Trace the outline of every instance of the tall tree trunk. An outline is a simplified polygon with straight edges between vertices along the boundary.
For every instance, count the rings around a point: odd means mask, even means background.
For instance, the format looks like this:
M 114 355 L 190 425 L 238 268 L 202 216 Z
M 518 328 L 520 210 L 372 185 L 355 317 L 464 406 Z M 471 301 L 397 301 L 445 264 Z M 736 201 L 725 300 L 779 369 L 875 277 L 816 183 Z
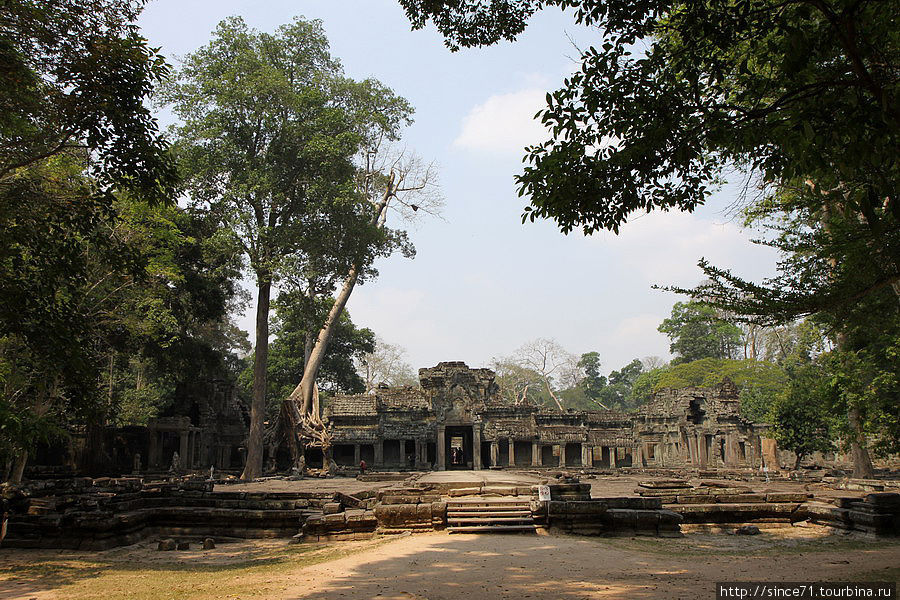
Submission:
M 853 464 L 853 476 L 857 478 L 870 478 L 874 476 L 874 469 L 866 445 L 865 433 L 862 426 L 861 414 L 859 408 L 854 406 L 848 406 L 847 420 L 851 431 L 850 447 Z M 824 207 L 822 225 L 827 232 L 831 231 L 830 218 L 833 208 L 827 202 Z M 836 334 L 835 342 L 837 351 L 843 351 L 847 349 L 847 336 L 845 332 L 841 331 Z M 832 269 L 837 269 L 837 262 L 835 258 L 829 259 Z
M 271 278 L 267 273 L 257 274 L 258 294 L 256 321 L 256 340 L 254 354 L 254 364 L 251 409 L 251 418 L 246 463 L 240 479 L 247 481 L 260 477 L 263 469 L 263 430 L 266 408 L 266 386 L 269 327 L 269 315 L 271 284 Z
M 22 481 L 26 464 L 27 464 L 28 454 L 28 450 L 23 450 L 15 457 L 9 482 L 13 484 L 18 484 Z
M 326 352 L 328 343 L 340 316 L 354 288 L 358 278 L 361 265 L 356 263 L 350 269 L 323 326 L 320 330 L 315 343 L 304 366 L 304 371 L 301 381 L 288 398 L 287 402 L 299 404 L 302 408 L 301 415 L 309 415 L 313 409 L 313 397 L 315 386 L 315 380 Z M 387 208 L 391 198 L 396 192 L 395 173 L 392 172 L 386 187 L 379 202 L 374 206 L 371 222 L 372 227 L 383 228 L 385 223 Z
M 291 399 L 302 400 L 302 414 L 310 414 L 313 407 L 313 392 L 318 371 L 324 358 L 328 343 L 340 316 L 355 286 L 358 276 L 358 268 L 355 264 L 350 270 L 341 289 L 336 298 L 323 326 L 320 330 L 315 343 L 304 366 L 304 372 L 300 383 L 291 395 Z
M 544 380 L 546 388 L 551 397 L 557 405 L 560 412 L 566 412 L 563 406 L 558 398 L 554 393 L 549 383 L 549 381 L 545 376 Z
M 851 456 L 853 463 L 853 478 L 859 478 L 869 479 L 874 477 L 874 470 L 872 462 L 865 443 L 865 434 L 863 430 L 861 414 L 857 407 L 850 407 L 848 410 L 848 420 L 852 434 L 850 445 L 851 452 Z

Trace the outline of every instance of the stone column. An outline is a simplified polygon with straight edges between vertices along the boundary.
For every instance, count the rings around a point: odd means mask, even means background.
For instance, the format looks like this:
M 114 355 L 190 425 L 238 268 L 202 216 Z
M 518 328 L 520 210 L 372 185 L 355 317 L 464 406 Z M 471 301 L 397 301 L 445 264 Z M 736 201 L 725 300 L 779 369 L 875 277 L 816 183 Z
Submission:
M 491 449 L 490 453 L 491 465 L 493 467 L 500 466 L 498 465 L 499 459 L 499 441 L 491 441 Z
M 440 425 L 437 429 L 436 456 L 436 463 L 435 467 L 437 471 L 442 471 L 446 469 L 446 459 L 445 454 L 446 450 L 445 445 L 445 425 Z
M 179 453 L 182 465 L 187 467 L 189 463 L 187 462 L 189 445 L 188 446 L 188 441 L 189 431 L 185 430 L 179 431 Z
M 559 444 L 559 461 L 558 466 L 563 469 L 566 465 L 566 445 L 566 443 Z
M 482 440 L 480 425 L 476 424 L 473 428 L 473 466 L 474 470 L 482 470 L 481 442 Z
M 158 465 L 158 430 L 150 426 L 149 431 L 149 445 L 147 459 L 147 465 L 149 469 Z
M 422 444 L 419 438 L 415 438 L 414 441 L 414 468 L 418 469 L 422 461 L 421 458 L 421 452 Z
M 541 448 L 537 441 L 532 441 L 532 466 L 542 466 Z
M 593 467 L 593 447 L 583 444 L 582 447 L 582 458 L 581 462 L 583 467 Z
M 361 460 L 361 453 L 360 444 L 356 443 L 358 444 L 354 444 L 354 466 L 358 466 L 360 464 Z
M 697 433 L 698 459 L 698 464 L 699 468 L 704 469 L 707 467 L 708 461 L 708 457 L 706 440 L 706 436 L 701 433 Z
M 374 444 L 374 466 L 378 468 L 383 468 L 384 464 L 383 455 L 384 444 L 384 440 L 376 440 Z
M 694 466 L 698 465 L 699 461 L 698 456 L 698 450 L 697 441 L 696 437 L 693 435 L 687 438 L 688 454 L 688 460 L 690 464 Z
M 515 467 L 515 442 L 513 438 L 508 439 L 509 446 L 508 463 L 508 467 Z

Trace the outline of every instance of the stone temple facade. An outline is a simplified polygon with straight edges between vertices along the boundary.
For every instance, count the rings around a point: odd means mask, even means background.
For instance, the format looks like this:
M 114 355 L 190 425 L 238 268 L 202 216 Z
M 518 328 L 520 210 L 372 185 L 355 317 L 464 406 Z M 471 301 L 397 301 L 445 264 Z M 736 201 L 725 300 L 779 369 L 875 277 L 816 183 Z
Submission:
M 375 469 L 403 468 L 444 470 L 513 467 L 590 467 L 614 469 L 622 467 L 777 468 L 774 441 L 766 437 L 767 426 L 753 424 L 740 416 L 738 390 L 729 382 L 715 389 L 688 389 L 663 391 L 635 413 L 611 411 L 554 411 L 529 403 L 511 405 L 501 400 L 494 372 L 488 369 L 471 369 L 463 362 L 445 362 L 419 371 L 421 387 L 381 388 L 372 394 L 334 397 L 324 413 L 333 436 L 333 457 L 338 465 L 355 466 L 362 460 Z

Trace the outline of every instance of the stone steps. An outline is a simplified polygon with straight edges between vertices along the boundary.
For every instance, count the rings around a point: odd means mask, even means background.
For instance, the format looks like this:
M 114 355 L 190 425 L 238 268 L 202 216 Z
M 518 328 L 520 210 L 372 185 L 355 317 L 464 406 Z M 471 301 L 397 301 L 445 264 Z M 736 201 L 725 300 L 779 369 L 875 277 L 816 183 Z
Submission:
M 468 533 L 479 532 L 483 533 L 522 532 L 535 532 L 536 528 L 529 502 L 520 500 L 498 499 L 480 499 L 458 501 L 451 501 L 447 503 L 447 529 L 449 533 Z
M 531 510 L 515 510 L 503 509 L 490 512 L 491 513 L 476 511 L 455 511 L 451 514 L 458 518 L 469 517 L 479 517 L 492 516 L 510 518 L 522 518 L 524 517 L 531 518 Z
M 475 526 L 460 526 L 448 527 L 448 533 L 494 533 L 517 532 L 526 532 L 533 533 L 537 531 L 535 525 L 477 525 Z

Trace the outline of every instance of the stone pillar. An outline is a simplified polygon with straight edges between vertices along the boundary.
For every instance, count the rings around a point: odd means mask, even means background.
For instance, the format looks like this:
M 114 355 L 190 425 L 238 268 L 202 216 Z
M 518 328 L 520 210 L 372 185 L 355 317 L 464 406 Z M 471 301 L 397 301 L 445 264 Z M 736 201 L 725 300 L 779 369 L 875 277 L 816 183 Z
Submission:
M 181 460 L 183 466 L 187 467 L 189 463 L 187 462 L 189 446 L 188 441 L 189 431 L 185 430 L 179 432 L 179 453 Z
M 541 448 L 537 441 L 532 441 L 532 466 L 542 466 Z
M 149 469 L 158 465 L 158 430 L 152 427 L 149 430 L 149 445 L 147 457 L 147 465 Z
M 437 471 L 442 471 L 446 469 L 446 459 L 445 455 L 446 451 L 445 442 L 445 425 L 440 425 L 437 429 L 436 456 L 436 463 L 435 467 Z
M 360 444 L 356 443 L 358 444 L 354 444 L 354 466 L 359 466 L 359 465 L 361 461 L 361 453 Z
M 509 445 L 508 462 L 509 467 L 515 467 L 515 442 L 513 438 L 510 438 L 508 441 Z
M 696 437 L 692 435 L 687 439 L 688 453 L 688 460 L 689 464 L 695 466 L 699 464 L 698 455 L 698 450 L 697 441 Z
M 498 466 L 499 458 L 499 441 L 492 441 L 491 444 L 490 456 L 491 462 L 491 466 L 494 467 Z
M 414 468 L 418 469 L 422 461 L 421 458 L 421 454 L 422 444 L 420 439 L 416 438 L 414 441 Z
M 583 467 L 593 467 L 593 447 L 586 444 L 582 444 L 582 458 L 581 462 Z
M 384 442 L 383 440 L 376 440 L 374 444 L 374 466 L 378 468 L 383 468 L 384 464 L 383 456 Z
M 702 469 L 706 469 L 708 462 L 708 455 L 707 451 L 706 438 L 704 434 L 698 432 L 697 436 L 698 456 L 698 467 Z
M 775 471 L 779 470 L 780 466 L 778 459 L 778 453 L 776 440 L 772 438 L 760 438 L 761 446 L 761 454 L 763 466 L 767 467 L 771 471 Z
M 566 465 L 566 443 L 561 443 L 563 444 L 559 444 L 559 464 L 558 462 L 560 468 L 564 468 Z
M 474 470 L 482 470 L 481 442 L 482 440 L 480 425 L 476 424 L 473 428 L 473 466 Z

